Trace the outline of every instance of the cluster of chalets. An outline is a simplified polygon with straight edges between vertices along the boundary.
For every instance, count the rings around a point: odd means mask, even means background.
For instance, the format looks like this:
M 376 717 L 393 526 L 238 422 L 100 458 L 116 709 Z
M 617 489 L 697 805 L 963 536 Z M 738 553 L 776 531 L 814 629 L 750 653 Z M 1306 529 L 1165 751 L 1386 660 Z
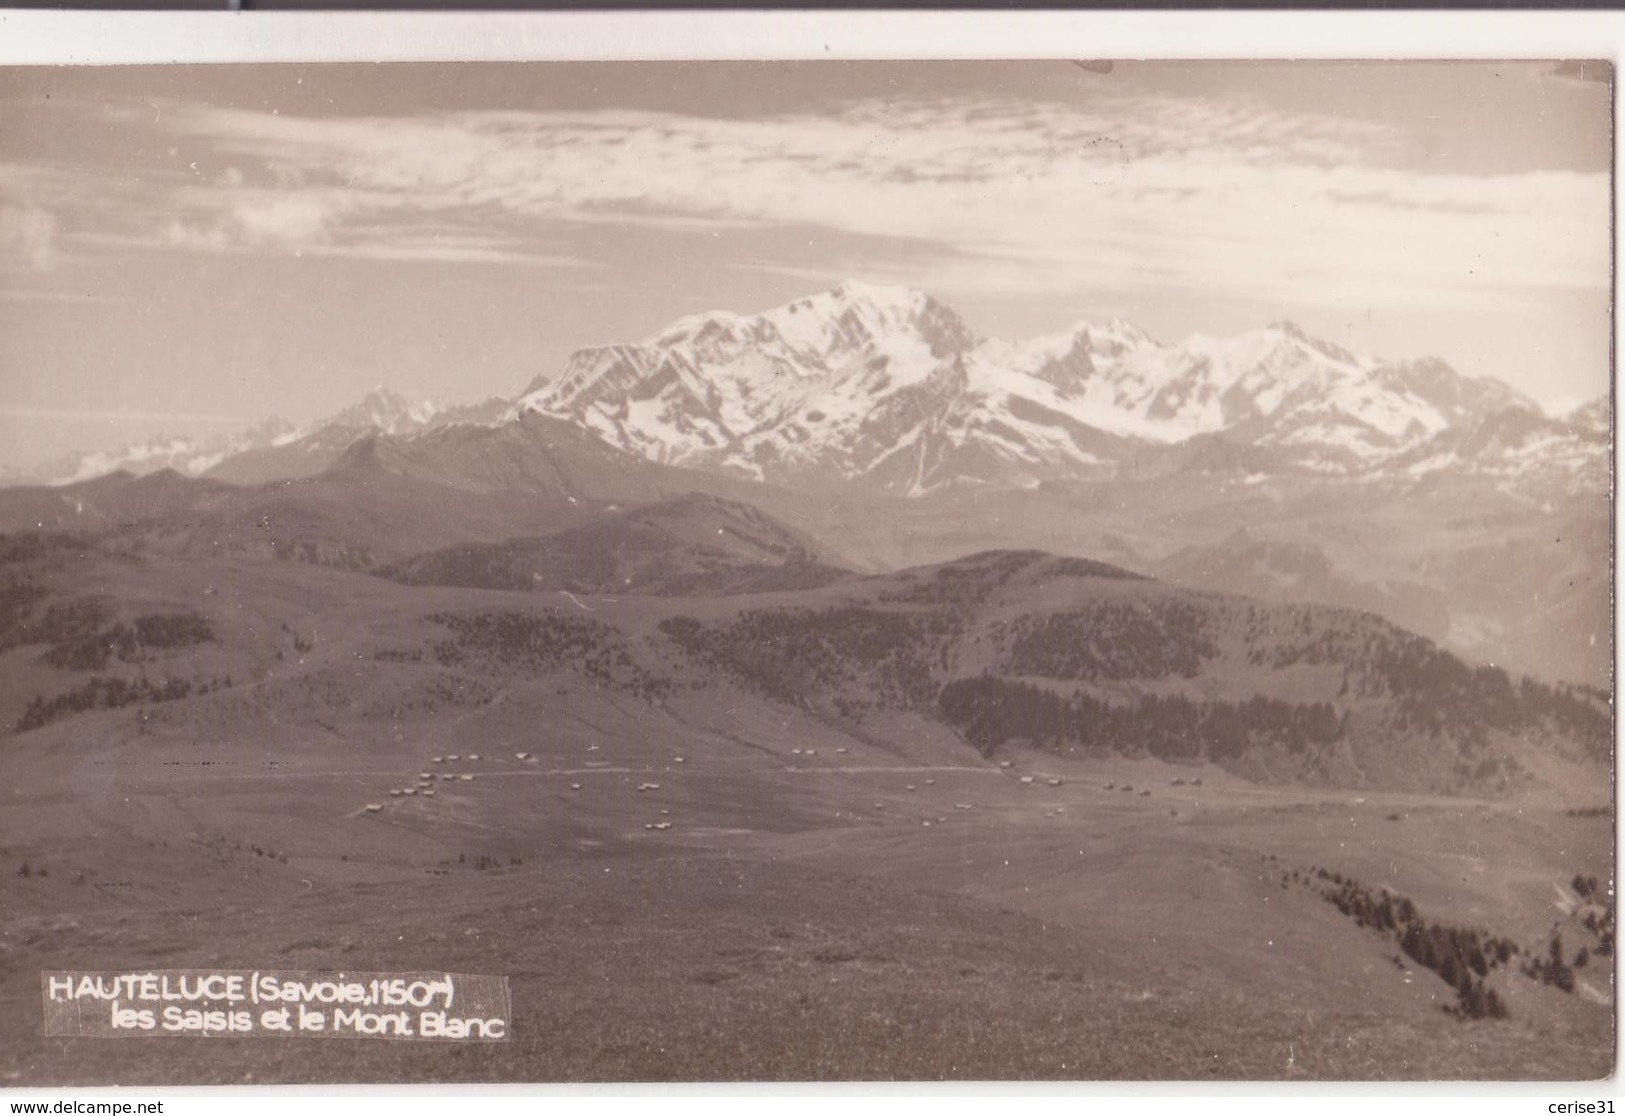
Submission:
M 433 798 L 437 796 L 436 783 L 474 783 L 479 776 L 473 771 L 442 771 L 438 773 L 428 770 L 418 772 L 415 783 L 391 788 L 387 792 L 390 798 Z M 429 764 L 433 767 L 443 767 L 448 764 L 467 763 L 481 763 L 486 757 L 480 753 L 454 754 L 429 756 Z M 514 752 L 514 758 L 517 762 L 534 764 L 539 762 L 538 757 L 529 752 Z M 364 808 L 364 813 L 377 814 L 384 812 L 386 803 L 368 803 Z

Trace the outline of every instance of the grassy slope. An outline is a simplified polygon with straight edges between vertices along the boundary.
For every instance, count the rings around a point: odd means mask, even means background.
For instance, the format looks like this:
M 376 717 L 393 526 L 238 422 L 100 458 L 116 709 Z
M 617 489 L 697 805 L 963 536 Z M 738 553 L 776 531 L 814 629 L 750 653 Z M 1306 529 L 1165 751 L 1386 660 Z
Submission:
M 0 741 L 0 1001 L 0 1079 L 10 1083 L 121 1081 L 794 1079 L 813 1078 L 1594 1077 L 1612 1063 L 1611 1008 L 1518 981 L 1511 1022 L 1461 1024 L 1440 1011 L 1449 991 L 1425 971 L 1406 982 L 1387 947 L 1308 893 L 1278 886 L 1283 866 L 1326 865 L 1408 893 L 1431 915 L 1536 940 L 1552 917 L 1553 894 L 1576 870 L 1611 876 L 1610 820 L 1500 804 L 1280 790 L 1253 787 L 1206 768 L 1203 788 L 1168 785 L 1193 769 L 1115 758 L 1076 761 L 1013 749 L 1001 770 L 927 720 L 896 713 L 857 732 L 702 674 L 674 650 L 639 652 L 684 684 L 654 703 L 568 668 L 538 672 L 520 664 L 377 661 L 376 651 L 429 646 L 446 630 L 421 618 L 432 611 L 546 610 L 536 595 L 417 589 L 297 565 L 157 562 L 75 569 L 72 585 L 134 594 L 151 607 L 209 602 L 221 644 L 176 655 L 177 666 L 234 672 L 234 689 L 164 706 L 91 713 Z M 515 983 L 516 1042 L 486 1049 L 255 1040 L 46 1041 L 34 1033 L 39 971 L 46 968 L 276 964 L 308 969 L 436 968 L 509 974 Z M 444 785 L 435 799 L 389 799 L 437 754 L 478 750 L 477 782 Z M 660 605 L 592 598 L 582 605 L 634 634 L 654 630 Z M 1153 790 L 1151 798 L 1102 789 L 1107 780 Z M 721 617 L 735 605 L 720 601 L 681 607 Z
M 674 596 L 713 595 L 818 587 L 850 576 L 815 544 L 747 505 L 692 494 L 627 511 L 613 509 L 598 521 L 539 537 L 505 539 L 497 543 L 468 543 L 415 556 L 382 569 L 382 575 L 409 584 L 521 590 L 533 589 Z
M 1093 555 L 1148 573 L 1165 567 L 1192 585 L 1285 600 L 1318 599 L 1357 608 L 1368 607 L 1450 646 L 1460 654 L 1557 679 L 1606 685 L 1609 665 L 1605 602 L 1608 568 L 1606 478 L 1587 495 L 1528 495 L 1486 482 L 1357 486 L 1302 477 L 1259 479 L 1238 471 L 1042 487 L 1016 492 L 970 486 L 946 489 L 918 501 L 864 495 L 760 492 L 758 506 L 823 538 L 838 539 L 848 560 L 894 570 L 996 547 L 1038 547 L 1052 552 Z M 1261 539 L 1318 552 L 1330 567 L 1312 586 L 1300 584 L 1302 570 L 1230 569 L 1234 535 L 1240 526 Z M 1586 607 L 1570 607 L 1564 598 L 1577 593 Z
M 1494 712 L 1498 678 L 1478 672 L 1375 616 L 1325 606 L 1275 605 L 1176 588 L 1086 563 L 1021 552 L 997 552 L 801 595 L 666 607 L 696 620 L 662 627 L 695 656 L 782 700 L 809 702 L 837 714 L 861 717 L 876 704 L 903 704 L 934 711 L 938 689 L 946 682 L 990 675 L 1119 705 L 1150 695 L 1193 702 L 1242 703 L 1255 696 L 1306 708 L 1316 704 L 1349 716 L 1343 740 L 1299 750 L 1300 741 L 1258 746 L 1226 765 L 1267 781 L 1304 778 L 1345 785 L 1572 795 L 1596 784 L 1606 731 L 1593 703 L 1584 723 L 1560 721 L 1541 711 L 1528 724 Z M 1136 741 L 1114 737 L 1104 746 L 1133 753 Z M 1009 713 L 993 718 L 1003 726 L 1017 723 Z M 1482 739 L 1465 731 L 1482 720 Z

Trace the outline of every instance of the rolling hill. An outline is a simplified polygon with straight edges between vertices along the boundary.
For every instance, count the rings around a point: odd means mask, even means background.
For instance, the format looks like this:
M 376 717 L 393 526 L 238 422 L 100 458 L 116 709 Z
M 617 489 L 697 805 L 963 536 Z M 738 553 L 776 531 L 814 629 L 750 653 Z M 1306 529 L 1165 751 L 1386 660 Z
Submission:
M 498 543 L 517 536 L 546 534 L 586 525 L 628 506 L 637 507 L 708 490 L 735 491 L 740 484 L 648 462 L 618 451 L 572 426 L 539 416 L 499 427 L 452 425 L 413 439 L 372 432 L 351 441 L 336 460 L 315 475 L 253 484 L 231 484 L 210 477 L 190 478 L 170 470 L 139 476 L 121 472 L 78 484 L 57 487 L 21 486 L 0 490 L 0 531 L 86 532 L 114 536 L 167 553 L 192 556 L 249 555 L 365 570 L 457 545 Z M 750 533 L 749 521 L 763 517 L 738 506 L 730 522 Z M 793 546 L 817 550 L 804 540 Z
M 858 579 L 823 564 L 792 535 L 748 509 L 696 497 L 609 516 L 551 537 L 440 552 L 389 571 L 403 584 L 383 599 L 405 608 L 418 592 L 443 603 L 420 610 L 441 637 L 387 649 L 392 662 L 441 662 L 486 678 L 508 655 L 547 671 L 569 668 L 572 655 L 608 654 L 603 681 L 642 694 L 701 693 L 724 682 L 856 737 L 884 741 L 913 723 L 990 755 L 1011 744 L 1072 755 L 1144 756 L 1178 764 L 1211 764 L 1254 782 L 1428 793 L 1576 797 L 1605 788 L 1611 721 L 1604 691 L 1515 678 L 1502 668 L 1467 664 L 1428 640 L 1368 613 L 1320 605 L 1288 605 L 1180 588 L 1101 563 L 1024 551 L 991 552 L 948 563 Z M 118 593 L 67 592 L 74 582 L 45 577 L 14 574 L 8 646 L 45 645 L 43 662 L 113 673 L 78 686 L 142 686 L 145 675 L 72 651 L 74 639 L 103 639 Z M 99 553 L 92 541 L 68 539 L 87 553 L 74 572 L 100 569 L 110 585 L 145 560 Z M 7 691 L 47 705 L 70 693 L 16 684 Z M 446 598 L 438 593 L 512 588 L 526 591 L 492 598 Z M 528 598 L 543 601 L 543 612 L 506 603 Z M 218 625 L 218 601 L 197 613 Z M 682 597 L 651 595 L 674 586 Z M 473 588 L 436 589 L 455 580 Z
M 905 711 L 943 720 L 988 755 L 1011 743 L 1069 754 L 1114 753 L 1217 766 L 1257 781 L 1452 793 L 1576 793 L 1601 789 L 1612 730 L 1606 693 L 1515 679 L 1499 668 L 1471 666 L 1423 638 L 1367 613 L 1325 606 L 1270 604 L 1242 597 L 1183 590 L 1109 566 L 1033 552 L 996 552 L 775 601 L 771 607 L 735 603 L 731 613 L 668 617 L 659 628 L 689 654 L 774 698 L 847 722 Z
M 223 1040 L 207 1061 L 187 1045 L 50 1039 L 22 1012 L 0 1021 L 0 1072 L 27 1081 L 597 1080 L 757 1077 L 1579 1077 L 1604 1072 L 1611 1056 L 1610 928 L 1571 880 L 1607 876 L 1612 862 L 1605 702 L 1594 691 L 1534 685 L 1474 667 L 1370 615 L 1182 589 L 1106 563 L 1011 550 L 793 591 L 711 597 L 409 585 L 311 562 L 175 555 L 130 538 L 26 533 L 0 544 L 0 959 L 0 994 L 37 997 L 39 971 L 93 966 L 112 949 L 127 965 L 510 973 L 515 1040 L 487 1048 Z M 699 499 L 593 516 L 684 552 L 718 522 L 752 525 L 749 512 Z M 1429 941 L 1513 941 L 1519 952 L 1459 994 Z M 1380 886 L 1422 944 L 1357 921 Z M 1509 1018 L 1463 1015 L 1490 990 Z
M 852 576 L 810 540 L 795 534 L 752 507 L 701 495 L 690 495 L 625 511 L 614 509 L 595 522 L 543 536 L 510 539 L 490 544 L 465 543 L 379 568 L 380 575 L 408 584 L 516 590 L 566 590 L 578 593 L 626 593 L 672 597 L 726 595 L 817 587 Z

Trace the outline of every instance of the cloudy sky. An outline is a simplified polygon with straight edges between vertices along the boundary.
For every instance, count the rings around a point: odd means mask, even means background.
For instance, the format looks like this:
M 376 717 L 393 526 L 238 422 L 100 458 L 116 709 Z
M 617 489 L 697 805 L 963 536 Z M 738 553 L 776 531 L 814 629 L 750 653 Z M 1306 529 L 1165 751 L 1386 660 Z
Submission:
M 1594 66 L 1540 64 L 1120 63 L 1110 69 L 1055 63 L 506 64 L 45 68 L 0 70 L 0 466 L 28 466 L 72 448 L 103 449 L 157 433 L 233 427 L 274 414 L 304 422 L 348 405 L 374 384 L 462 401 L 515 393 L 583 345 L 641 338 L 675 316 L 709 308 L 757 311 L 850 278 L 921 287 L 956 308 L 979 334 L 1022 338 L 1091 318 L 1128 317 L 1161 338 L 1234 333 L 1285 318 L 1358 351 L 1398 358 L 1438 354 L 1469 374 L 1499 376 L 1550 406 L 1596 396 L 1608 387 L 1610 88 Z

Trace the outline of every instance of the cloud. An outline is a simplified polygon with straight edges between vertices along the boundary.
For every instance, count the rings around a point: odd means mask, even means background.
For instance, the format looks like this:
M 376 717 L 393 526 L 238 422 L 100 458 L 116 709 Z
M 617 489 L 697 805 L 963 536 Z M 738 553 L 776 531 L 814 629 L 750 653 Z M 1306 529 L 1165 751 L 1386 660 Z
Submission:
M 517 237 L 470 231 L 453 220 L 436 227 L 403 198 L 364 191 L 337 189 L 284 190 L 244 188 L 240 174 L 226 176 L 226 190 L 186 190 L 188 216 L 171 218 L 161 228 L 156 241 L 166 247 L 215 253 L 272 252 L 314 256 L 382 260 L 463 263 L 493 263 L 552 268 L 588 267 L 582 259 L 534 250 Z
M 56 220 L 47 210 L 36 206 L 12 204 L 0 202 L 0 258 L 6 265 L 17 266 L 36 271 L 49 271 L 56 257 Z
M 1604 175 L 1556 172 L 1496 176 L 1438 175 L 1403 169 L 1404 136 L 1371 123 L 1274 110 L 1248 100 L 1101 92 L 1081 106 L 989 99 L 855 102 L 832 114 L 716 119 L 631 110 L 454 113 L 411 117 L 320 119 L 193 105 L 165 105 L 162 127 L 231 164 L 231 171 L 154 199 L 153 242 L 204 251 L 303 251 L 388 258 L 568 259 L 536 248 L 536 235 L 587 222 L 696 233 L 811 225 L 875 242 L 869 271 L 916 266 L 908 280 L 952 294 L 1183 287 L 1293 304 L 1472 308 L 1489 304 L 1510 289 L 1601 290 L 1608 284 L 1608 182 Z M 424 240 L 422 221 L 451 227 L 464 247 Z M 894 246 L 912 242 L 921 246 L 905 261 Z
M 333 198 L 323 192 L 248 190 L 232 185 L 218 191 L 188 190 L 181 196 L 196 216 L 171 219 L 163 228 L 163 239 L 172 246 L 212 251 L 239 249 L 294 249 L 331 243 L 333 229 L 348 207 L 344 197 Z
M 572 256 L 515 249 L 500 240 L 475 237 L 427 237 L 393 236 L 386 239 L 341 245 L 318 245 L 301 249 L 301 254 L 393 261 L 500 264 L 564 270 L 592 267 L 591 263 Z

